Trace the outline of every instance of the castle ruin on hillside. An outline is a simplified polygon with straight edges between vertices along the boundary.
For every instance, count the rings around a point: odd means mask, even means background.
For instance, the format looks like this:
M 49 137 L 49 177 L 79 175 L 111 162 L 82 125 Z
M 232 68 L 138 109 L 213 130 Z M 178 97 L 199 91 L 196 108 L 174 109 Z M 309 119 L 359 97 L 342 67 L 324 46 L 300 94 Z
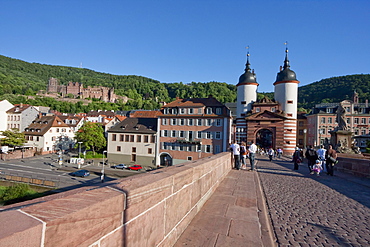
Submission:
M 110 102 L 113 103 L 117 101 L 117 96 L 114 92 L 114 88 L 102 87 L 90 87 L 84 88 L 82 83 L 76 82 L 70 82 L 66 85 L 60 85 L 58 78 L 50 78 L 48 82 L 47 93 L 60 93 L 64 97 L 70 94 L 74 95 L 76 97 L 80 97 L 81 99 L 92 98 L 90 99 L 96 98 L 106 102 Z

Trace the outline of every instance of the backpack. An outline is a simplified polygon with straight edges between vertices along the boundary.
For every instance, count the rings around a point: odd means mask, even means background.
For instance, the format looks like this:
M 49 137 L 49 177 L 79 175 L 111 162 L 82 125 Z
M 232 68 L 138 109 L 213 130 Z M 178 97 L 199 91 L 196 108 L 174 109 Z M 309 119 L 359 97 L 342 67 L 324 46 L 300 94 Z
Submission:
M 310 157 L 315 157 L 317 155 L 315 150 L 311 149 L 310 150 L 309 148 L 308 153 Z

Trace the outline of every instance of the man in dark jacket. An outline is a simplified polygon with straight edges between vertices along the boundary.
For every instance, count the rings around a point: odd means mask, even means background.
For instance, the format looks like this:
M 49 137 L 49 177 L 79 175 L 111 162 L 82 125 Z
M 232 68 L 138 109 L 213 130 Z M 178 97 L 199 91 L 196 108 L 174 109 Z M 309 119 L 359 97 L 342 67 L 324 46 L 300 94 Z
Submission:
M 315 162 L 318 158 L 317 152 L 313 149 L 311 145 L 309 145 L 307 150 L 306 151 L 305 155 L 308 161 L 308 167 L 311 174 L 313 174 L 313 173 L 312 169 L 314 164 L 315 164 Z

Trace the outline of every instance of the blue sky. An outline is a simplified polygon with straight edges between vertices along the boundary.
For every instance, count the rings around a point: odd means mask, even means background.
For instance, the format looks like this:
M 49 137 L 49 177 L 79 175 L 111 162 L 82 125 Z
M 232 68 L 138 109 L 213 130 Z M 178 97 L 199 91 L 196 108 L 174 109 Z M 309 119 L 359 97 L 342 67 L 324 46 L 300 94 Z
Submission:
M 239 0 L 120 0 L 73 0 L 0 0 L 0 54 L 29 62 L 76 67 L 81 66 L 95 71 L 121 75 L 138 75 L 148 77 L 165 83 L 178 82 L 184 83 L 217 81 L 236 85 L 239 77 L 244 71 L 246 60 L 246 47 L 249 46 L 251 67 L 255 70 L 260 92 L 272 92 L 274 81 L 285 56 L 285 41 L 288 41 L 289 55 L 291 69 L 295 71 L 301 86 L 330 77 L 353 74 L 370 74 L 370 0 L 320 0 L 294 1 L 280 0 L 261 1 Z

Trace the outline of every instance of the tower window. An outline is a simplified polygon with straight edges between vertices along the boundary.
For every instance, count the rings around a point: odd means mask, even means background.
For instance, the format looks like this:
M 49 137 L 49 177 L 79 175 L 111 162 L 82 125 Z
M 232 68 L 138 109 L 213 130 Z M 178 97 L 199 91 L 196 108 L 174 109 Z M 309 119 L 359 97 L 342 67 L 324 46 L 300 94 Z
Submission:
M 288 105 L 289 104 L 293 104 L 293 100 L 287 100 Z
M 241 104 L 246 104 L 246 101 L 242 101 Z
M 288 117 L 292 117 L 293 116 L 292 113 L 288 113 L 287 115 Z

